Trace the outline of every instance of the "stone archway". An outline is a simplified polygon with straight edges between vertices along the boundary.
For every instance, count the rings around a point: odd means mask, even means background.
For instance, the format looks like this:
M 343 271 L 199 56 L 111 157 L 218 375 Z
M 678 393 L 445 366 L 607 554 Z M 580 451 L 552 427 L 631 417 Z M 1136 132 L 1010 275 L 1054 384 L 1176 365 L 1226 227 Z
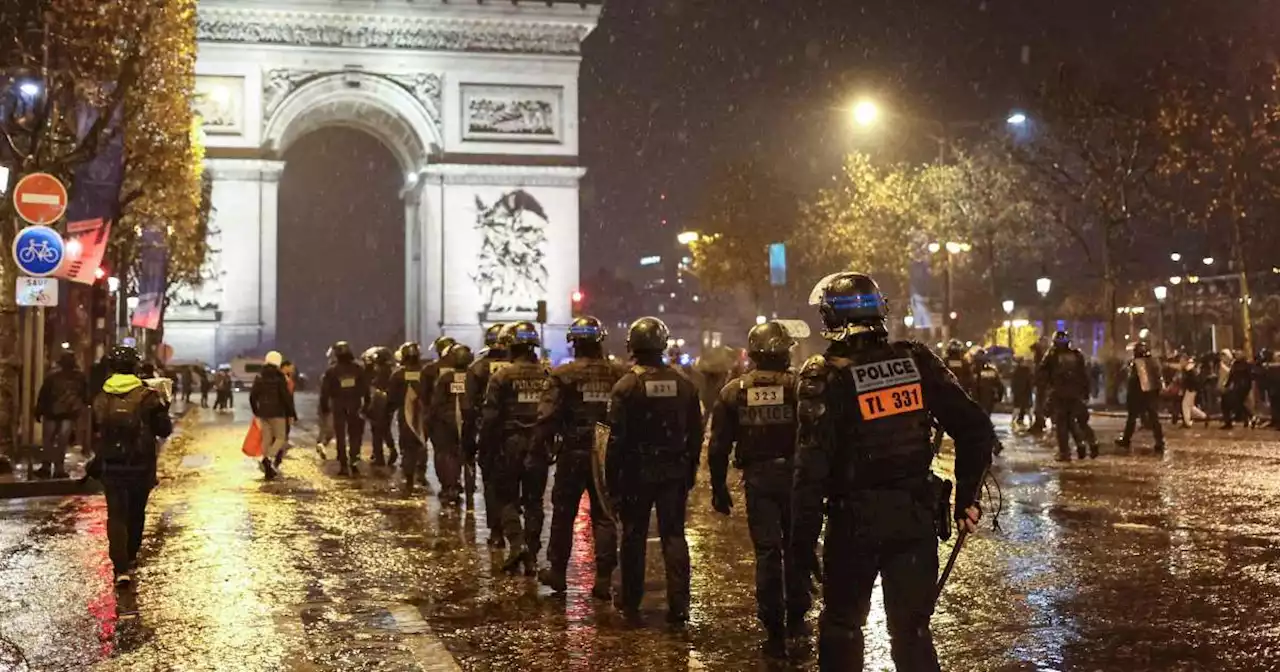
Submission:
M 423 328 L 422 293 L 429 280 L 423 269 L 424 226 L 427 213 L 416 187 L 418 175 L 443 144 L 439 128 L 439 78 L 432 75 L 401 77 L 399 82 L 386 77 L 353 71 L 317 75 L 306 71 L 280 69 L 267 72 L 269 96 L 264 101 L 269 116 L 263 135 L 263 146 L 280 158 L 300 138 L 322 128 L 345 127 L 365 132 L 380 141 L 396 158 L 406 179 L 400 196 L 404 203 L 405 219 L 405 335 L 421 334 Z M 264 287 L 263 302 L 275 309 L 275 289 L 278 285 L 278 269 L 272 265 L 269 275 L 264 272 Z M 272 241 L 278 249 L 277 232 L 263 230 L 263 242 Z M 269 334 L 264 333 L 264 339 L 274 338 L 276 320 L 273 316 Z

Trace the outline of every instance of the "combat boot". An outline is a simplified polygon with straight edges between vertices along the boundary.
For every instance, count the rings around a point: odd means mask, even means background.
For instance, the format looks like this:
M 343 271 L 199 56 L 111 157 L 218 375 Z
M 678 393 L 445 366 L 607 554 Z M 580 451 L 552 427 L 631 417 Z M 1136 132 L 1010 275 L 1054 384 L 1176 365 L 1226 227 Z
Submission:
M 344 460 L 340 462 L 338 474 L 341 476 L 350 476 L 352 472 L 348 463 Z
M 767 637 L 761 645 L 761 650 L 764 656 L 771 659 L 780 660 L 787 659 L 786 639 L 784 635 L 784 629 L 780 626 L 776 627 L 771 627 L 767 629 Z
M 1154 447 L 1154 451 L 1156 455 L 1163 455 L 1165 451 L 1165 445 L 1162 441 L 1161 443 L 1157 443 Z
M 270 481 L 275 479 L 278 473 L 271 459 L 263 457 L 262 464 L 265 480 Z
M 564 593 L 567 589 L 567 582 L 564 572 L 555 570 L 551 568 L 545 568 L 539 572 L 539 582 L 544 585 L 552 589 L 553 593 Z
M 1100 448 L 1098 442 L 1094 442 L 1089 445 L 1089 455 L 1091 459 L 1096 459 L 1099 455 Z
M 527 549 L 524 544 L 512 543 L 510 549 L 502 567 L 503 571 L 511 575 L 515 575 L 520 569 L 528 553 Z
M 387 462 L 387 466 L 394 468 L 399 458 L 399 454 L 395 448 L 391 448 L 389 451 L 389 456 Z

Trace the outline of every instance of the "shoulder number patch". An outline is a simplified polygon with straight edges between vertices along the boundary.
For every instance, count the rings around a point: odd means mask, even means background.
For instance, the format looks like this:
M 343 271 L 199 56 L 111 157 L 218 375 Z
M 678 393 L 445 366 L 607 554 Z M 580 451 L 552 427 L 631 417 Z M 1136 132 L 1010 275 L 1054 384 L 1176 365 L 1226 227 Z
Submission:
M 859 406 L 862 418 L 870 421 L 905 413 L 924 410 L 923 397 L 920 383 L 911 384 L 877 390 L 858 395 Z
M 747 397 L 746 401 L 748 407 L 782 405 L 784 402 L 784 391 L 783 386 L 778 385 L 776 386 L 767 386 L 748 388 L 746 392 Z
M 900 358 L 869 363 L 851 367 L 857 392 L 862 393 L 903 385 L 909 383 L 917 383 L 922 380 L 914 360 L 910 358 Z
M 673 398 L 677 396 L 678 385 L 676 381 L 668 380 L 651 380 L 645 382 L 645 396 L 652 398 Z

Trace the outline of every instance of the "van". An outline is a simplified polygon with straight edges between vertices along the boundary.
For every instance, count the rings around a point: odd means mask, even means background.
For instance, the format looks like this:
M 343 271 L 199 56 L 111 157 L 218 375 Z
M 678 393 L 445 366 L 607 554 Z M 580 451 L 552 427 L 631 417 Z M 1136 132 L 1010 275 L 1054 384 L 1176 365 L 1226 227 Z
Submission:
M 230 372 L 233 388 L 238 391 L 250 390 L 253 382 L 264 366 L 261 359 L 242 357 L 235 357 L 230 364 Z

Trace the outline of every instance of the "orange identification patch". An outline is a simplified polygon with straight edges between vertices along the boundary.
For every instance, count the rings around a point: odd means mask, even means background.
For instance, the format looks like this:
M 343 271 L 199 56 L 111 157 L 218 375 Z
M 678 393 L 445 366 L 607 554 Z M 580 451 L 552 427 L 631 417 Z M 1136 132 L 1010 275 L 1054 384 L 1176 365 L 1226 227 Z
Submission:
M 858 396 L 861 415 L 864 420 L 873 420 L 909 412 L 924 410 L 923 396 L 920 383 L 909 384 L 865 393 Z

